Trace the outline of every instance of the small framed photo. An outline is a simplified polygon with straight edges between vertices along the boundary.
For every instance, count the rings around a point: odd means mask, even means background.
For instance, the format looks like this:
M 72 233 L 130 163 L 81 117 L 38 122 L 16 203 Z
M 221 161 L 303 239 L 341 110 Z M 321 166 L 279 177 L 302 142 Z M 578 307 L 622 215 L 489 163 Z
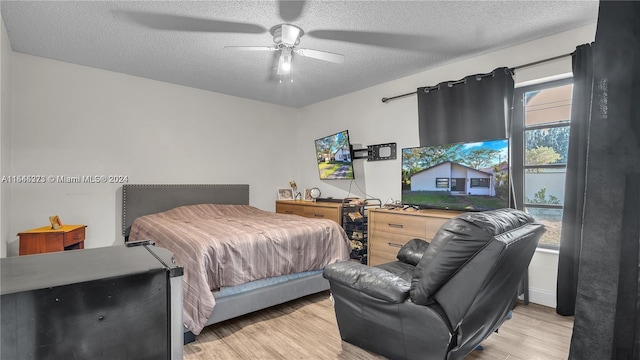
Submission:
M 57 230 L 61 228 L 62 226 L 62 224 L 60 218 L 56 215 L 48 217 L 51 224 L 51 229 Z
M 293 189 L 289 188 L 279 188 L 278 191 L 278 200 L 294 200 L 294 198 Z
M 311 194 L 311 188 L 308 188 L 304 190 L 304 201 L 312 201 L 314 200 Z

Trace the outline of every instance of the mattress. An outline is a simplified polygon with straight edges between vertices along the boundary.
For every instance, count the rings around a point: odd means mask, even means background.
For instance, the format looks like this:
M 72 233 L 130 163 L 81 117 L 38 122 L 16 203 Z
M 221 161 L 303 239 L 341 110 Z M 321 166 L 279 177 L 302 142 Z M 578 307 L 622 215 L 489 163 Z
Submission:
M 138 217 L 132 224 L 129 240 L 153 240 L 157 246 L 166 248 L 174 254 L 176 263 L 184 268 L 184 323 L 197 336 L 212 313 L 215 304 L 214 292 L 224 291 L 228 288 L 265 279 L 322 269 L 328 264 L 349 259 L 350 247 L 349 240 L 341 226 L 332 220 L 306 218 L 295 215 L 281 214 L 264 211 L 248 205 L 199 204 L 179 207 L 165 212 Z

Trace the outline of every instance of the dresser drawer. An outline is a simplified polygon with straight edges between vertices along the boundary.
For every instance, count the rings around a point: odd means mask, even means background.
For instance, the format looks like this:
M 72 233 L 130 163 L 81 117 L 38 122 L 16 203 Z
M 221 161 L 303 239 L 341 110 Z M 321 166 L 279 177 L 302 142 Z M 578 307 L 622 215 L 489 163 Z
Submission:
M 427 230 L 427 225 L 425 219 L 419 216 L 414 216 L 400 215 L 388 213 L 375 212 L 371 214 L 370 223 L 372 227 L 370 231 L 376 231 L 391 232 L 395 234 L 422 238 Z
M 341 224 L 341 219 L 342 203 L 336 203 L 312 202 L 306 201 L 276 201 L 276 212 L 283 214 L 293 214 L 309 218 L 322 219 L 329 219 Z
M 414 238 L 419 238 L 425 240 L 423 237 L 419 237 L 413 236 L 394 233 L 384 232 L 375 232 L 375 241 L 369 242 L 369 248 L 373 251 L 381 251 L 393 254 L 394 257 L 402 246 L 410 240 Z
M 316 207 L 308 206 L 304 208 L 303 216 L 310 218 L 323 219 L 329 219 L 338 222 L 340 215 L 339 211 L 335 208 Z
M 83 242 L 85 239 L 85 227 L 81 227 L 76 229 L 69 232 L 64 233 L 64 237 L 63 241 L 64 247 L 66 247 Z
M 383 262 L 380 261 L 388 262 L 397 260 L 397 254 L 402 247 L 410 240 L 417 237 L 411 236 L 401 235 L 384 232 L 376 232 L 374 240 L 368 243 L 369 248 L 369 264 L 377 265 Z
M 276 211 L 277 213 L 286 214 L 293 214 L 297 215 L 304 216 L 303 211 L 304 210 L 301 206 L 290 204 L 288 204 L 276 203 Z

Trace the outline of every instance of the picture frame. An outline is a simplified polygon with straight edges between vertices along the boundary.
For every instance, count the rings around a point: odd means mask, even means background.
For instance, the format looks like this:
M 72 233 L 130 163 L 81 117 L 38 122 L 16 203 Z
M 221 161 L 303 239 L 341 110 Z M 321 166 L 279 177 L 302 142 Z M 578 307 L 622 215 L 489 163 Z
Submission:
M 314 201 L 313 197 L 311 195 L 311 188 L 307 188 L 304 190 L 304 194 L 303 199 L 305 201 Z
M 278 200 L 294 200 L 294 193 L 293 189 L 289 188 L 279 188 L 277 189 L 278 195 Z
M 56 215 L 52 215 L 54 216 L 50 216 L 49 219 L 51 225 L 51 229 L 56 230 L 60 229 L 62 226 L 62 224 L 60 218 Z

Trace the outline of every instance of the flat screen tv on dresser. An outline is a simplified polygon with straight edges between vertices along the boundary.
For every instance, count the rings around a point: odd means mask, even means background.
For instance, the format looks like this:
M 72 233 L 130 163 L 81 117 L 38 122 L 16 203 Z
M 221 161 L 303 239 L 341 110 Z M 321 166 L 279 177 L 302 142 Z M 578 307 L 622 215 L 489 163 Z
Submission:
M 507 138 L 483 141 L 408 148 L 402 148 L 402 204 L 427 209 L 440 209 L 466 211 L 482 211 L 509 207 L 509 142 Z

